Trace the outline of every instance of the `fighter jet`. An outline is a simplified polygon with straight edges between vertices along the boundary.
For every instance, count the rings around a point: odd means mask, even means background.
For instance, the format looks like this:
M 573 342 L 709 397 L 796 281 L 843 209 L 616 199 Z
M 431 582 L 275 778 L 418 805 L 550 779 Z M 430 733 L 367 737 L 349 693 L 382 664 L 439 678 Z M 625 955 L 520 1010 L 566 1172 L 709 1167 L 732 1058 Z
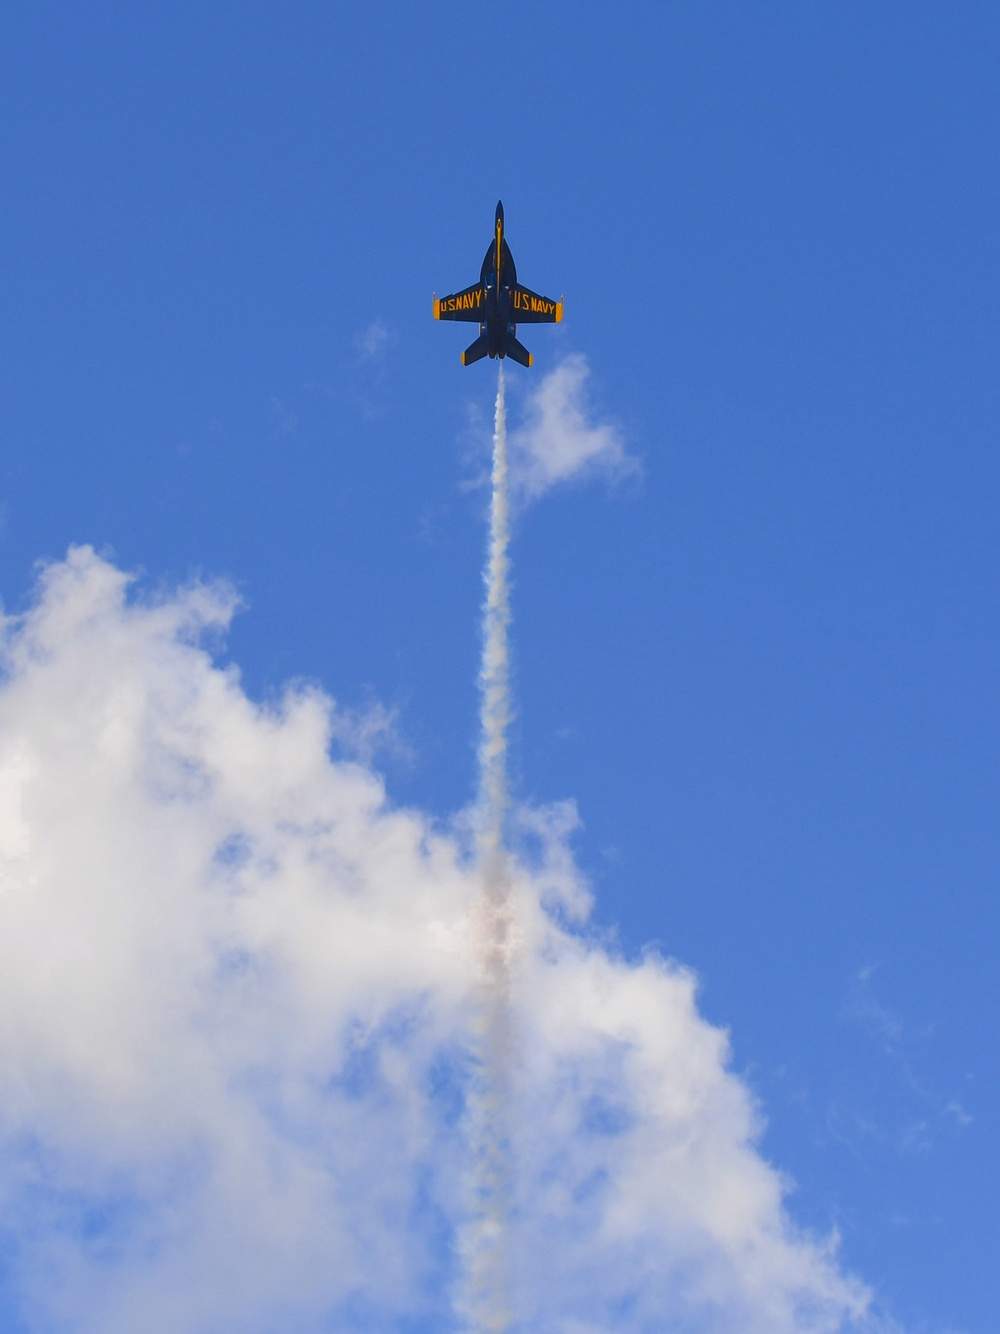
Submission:
M 521 323 L 546 323 L 561 322 L 563 314 L 563 303 L 540 295 L 518 284 L 514 260 L 504 235 L 504 216 L 502 202 L 497 202 L 494 236 L 484 258 L 480 278 L 476 284 L 447 297 L 433 299 L 433 312 L 436 319 L 479 323 L 480 335 L 462 354 L 463 365 L 469 365 L 487 356 L 494 358 L 508 357 L 529 368 L 532 363 L 532 355 L 516 338 L 516 324 Z

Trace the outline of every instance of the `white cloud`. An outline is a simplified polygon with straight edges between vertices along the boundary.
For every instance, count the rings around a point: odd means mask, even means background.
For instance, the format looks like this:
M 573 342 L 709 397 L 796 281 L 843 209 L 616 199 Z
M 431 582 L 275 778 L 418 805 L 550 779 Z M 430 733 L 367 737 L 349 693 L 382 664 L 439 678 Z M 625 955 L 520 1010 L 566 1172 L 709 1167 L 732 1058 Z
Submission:
M 522 502 L 534 500 L 553 487 L 573 479 L 600 475 L 613 482 L 640 471 L 639 461 L 627 453 L 618 428 L 613 423 L 592 422 L 586 393 L 589 368 L 583 355 L 575 354 L 568 357 L 544 377 L 528 399 L 523 425 L 509 434 L 512 487 Z
M 34 609 L 4 624 L 0 724 L 0 1250 L 5 1264 L 0 1296 L 17 1303 L 30 1330 L 98 1334 L 299 1331 L 450 1327 L 456 1230 L 463 1215 L 461 1102 L 470 1043 L 468 921 L 478 891 L 459 837 L 388 803 L 380 779 L 359 759 L 329 757 L 346 733 L 331 702 L 314 690 L 291 690 L 277 709 L 259 708 L 197 642 L 227 625 L 235 601 L 224 588 L 195 585 L 148 603 L 130 597 L 127 577 L 85 548 L 45 570 Z M 517 1221 L 512 1246 L 520 1318 L 539 1334 L 611 1330 L 817 1334 L 865 1324 L 866 1291 L 839 1269 L 833 1247 L 797 1232 L 783 1205 L 785 1183 L 757 1150 L 758 1115 L 748 1090 L 727 1068 L 727 1038 L 698 1015 L 692 976 L 655 956 L 630 965 L 560 923 L 585 921 L 589 899 L 566 848 L 572 809 L 524 813 L 538 856 L 518 871 L 520 1072 L 516 1092 Z
M 375 318 L 354 338 L 354 345 L 360 361 L 379 361 L 396 341 L 395 331 L 381 318 Z

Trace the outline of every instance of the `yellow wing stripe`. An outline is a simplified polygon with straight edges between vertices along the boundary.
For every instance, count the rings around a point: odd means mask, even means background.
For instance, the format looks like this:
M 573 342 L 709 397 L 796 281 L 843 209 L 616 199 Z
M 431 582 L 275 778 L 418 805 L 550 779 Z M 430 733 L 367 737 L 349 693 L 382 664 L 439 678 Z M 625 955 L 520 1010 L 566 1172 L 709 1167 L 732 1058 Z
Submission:
M 559 300 L 556 304 L 555 322 L 561 322 L 563 318 L 563 302 Z
M 440 302 L 436 295 L 433 299 L 433 317 L 436 319 L 440 319 Z

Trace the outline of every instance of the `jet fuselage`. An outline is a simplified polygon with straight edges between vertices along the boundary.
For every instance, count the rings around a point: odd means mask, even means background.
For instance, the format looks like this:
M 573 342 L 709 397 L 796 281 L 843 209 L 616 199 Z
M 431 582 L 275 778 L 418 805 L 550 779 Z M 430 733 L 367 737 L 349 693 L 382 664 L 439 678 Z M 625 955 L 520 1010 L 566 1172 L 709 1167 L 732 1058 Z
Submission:
M 519 286 L 513 257 L 504 235 L 504 216 L 502 202 L 498 202 L 495 217 L 494 236 L 484 258 L 479 282 L 469 288 L 434 302 L 434 318 L 467 322 L 480 322 L 480 335 L 462 355 L 463 363 L 467 365 L 484 357 L 503 358 L 508 356 L 526 366 L 531 366 L 532 356 L 516 337 L 517 322 L 559 322 L 562 318 L 562 304 Z

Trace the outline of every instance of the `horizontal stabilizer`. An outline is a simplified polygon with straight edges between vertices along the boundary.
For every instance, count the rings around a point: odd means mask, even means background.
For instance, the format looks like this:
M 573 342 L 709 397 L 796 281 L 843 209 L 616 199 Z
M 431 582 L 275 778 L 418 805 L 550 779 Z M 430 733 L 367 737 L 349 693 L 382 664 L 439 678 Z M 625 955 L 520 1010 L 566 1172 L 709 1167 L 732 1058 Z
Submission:
M 488 337 L 484 331 L 462 354 L 462 361 L 463 365 L 469 365 L 487 356 L 488 354 Z
M 532 355 L 520 342 L 517 338 L 512 335 L 508 335 L 506 349 L 506 355 L 518 363 L 526 367 L 531 367 L 533 360 Z

